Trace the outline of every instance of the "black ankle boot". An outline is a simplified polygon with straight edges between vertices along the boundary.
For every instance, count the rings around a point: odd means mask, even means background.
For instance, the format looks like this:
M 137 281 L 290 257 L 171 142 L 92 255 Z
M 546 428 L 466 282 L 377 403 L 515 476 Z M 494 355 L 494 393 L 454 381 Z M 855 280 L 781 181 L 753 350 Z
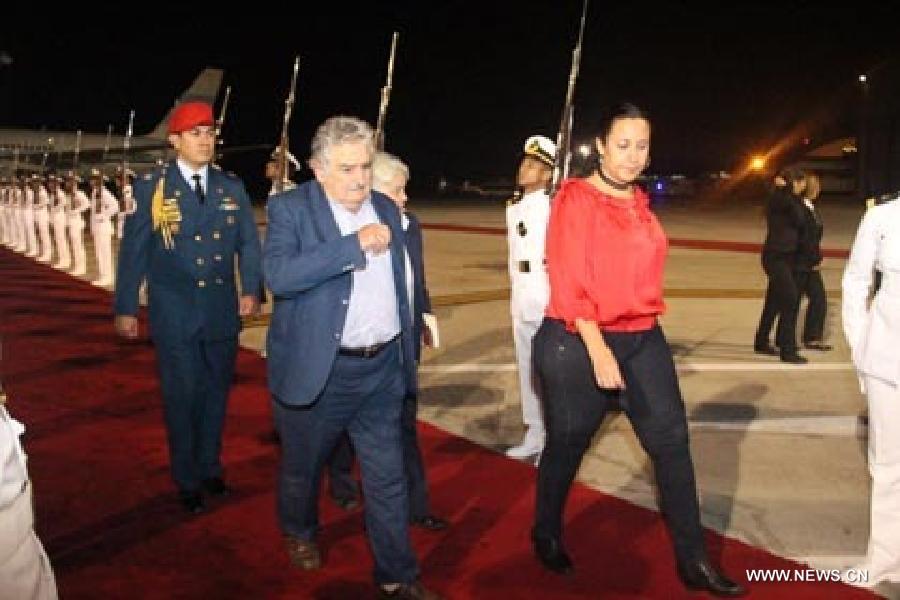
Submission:
M 746 591 L 742 586 L 730 580 L 720 573 L 709 563 L 708 559 L 702 559 L 690 565 L 679 565 L 678 569 L 679 577 L 687 588 L 691 590 L 702 590 L 707 591 L 714 595 L 724 597 L 735 597 L 744 595 Z
M 543 566 L 549 570 L 561 574 L 566 574 L 572 572 L 574 568 L 573 563 L 563 547 L 559 538 L 544 538 L 532 536 L 533 546 L 535 554 Z

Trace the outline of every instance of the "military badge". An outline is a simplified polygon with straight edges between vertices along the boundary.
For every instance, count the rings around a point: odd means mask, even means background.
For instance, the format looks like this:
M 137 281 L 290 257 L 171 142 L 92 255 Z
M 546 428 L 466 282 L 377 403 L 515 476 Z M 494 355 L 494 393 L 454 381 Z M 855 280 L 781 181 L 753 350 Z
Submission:
M 239 205 L 234 199 L 229 197 L 224 197 L 220 204 L 219 209 L 225 211 L 236 211 L 240 209 Z
M 228 215 L 226 219 L 227 224 L 230 225 L 234 225 L 236 221 L 234 216 L 232 215 Z

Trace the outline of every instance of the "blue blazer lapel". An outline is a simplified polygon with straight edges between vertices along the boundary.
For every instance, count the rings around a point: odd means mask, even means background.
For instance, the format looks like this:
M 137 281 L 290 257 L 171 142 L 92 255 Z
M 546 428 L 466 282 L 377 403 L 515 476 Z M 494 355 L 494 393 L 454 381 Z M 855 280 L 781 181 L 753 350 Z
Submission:
M 310 188 L 310 208 L 312 213 L 313 223 L 318 237 L 321 242 L 330 241 L 340 238 L 341 234 L 327 198 L 321 185 L 318 181 L 313 181 Z

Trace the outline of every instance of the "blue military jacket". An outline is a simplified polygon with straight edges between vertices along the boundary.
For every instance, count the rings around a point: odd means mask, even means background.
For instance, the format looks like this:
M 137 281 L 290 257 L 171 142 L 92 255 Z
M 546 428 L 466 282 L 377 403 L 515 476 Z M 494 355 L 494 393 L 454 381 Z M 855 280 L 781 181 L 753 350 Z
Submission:
M 267 339 L 269 387 L 275 397 L 285 404 L 303 406 L 315 402 L 325 385 L 337 355 L 348 310 L 352 283 L 352 270 L 365 266 L 365 257 L 356 234 L 341 235 L 323 188 L 314 180 L 271 198 L 268 203 L 268 222 L 263 261 L 266 281 L 274 296 L 274 309 Z M 406 285 L 404 235 L 397 206 L 383 194 L 372 192 L 372 203 L 380 221 L 391 229 L 391 253 L 398 310 L 401 325 L 402 361 L 397 367 L 403 371 L 408 391 L 414 392 L 416 384 L 415 341 Z
M 134 197 L 137 205 L 136 212 L 126 219 L 124 235 L 119 251 L 115 297 L 115 313 L 119 315 L 136 315 L 138 308 L 138 295 L 142 280 L 147 280 L 151 334 L 158 341 L 181 341 L 200 335 L 203 339 L 220 340 L 236 337 L 240 327 L 234 258 L 237 254 L 241 289 L 243 294 L 256 294 L 261 284 L 261 249 L 253 211 L 247 192 L 239 179 L 212 166 L 208 170 L 206 197 L 203 205 L 173 161 L 134 182 Z M 166 249 L 160 231 L 154 230 L 150 204 L 160 178 L 164 176 L 164 197 L 170 206 L 177 205 L 181 220 L 173 237 L 174 248 Z

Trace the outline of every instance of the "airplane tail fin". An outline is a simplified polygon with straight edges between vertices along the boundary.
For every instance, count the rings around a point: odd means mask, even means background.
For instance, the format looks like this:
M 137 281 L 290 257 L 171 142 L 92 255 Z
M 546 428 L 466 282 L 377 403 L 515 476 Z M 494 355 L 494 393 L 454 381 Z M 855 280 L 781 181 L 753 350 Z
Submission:
M 210 68 L 205 68 L 197 77 L 191 85 L 176 101 L 176 105 L 182 102 L 201 100 L 214 104 L 222 82 L 224 73 L 222 69 Z M 167 135 L 168 122 L 174 106 L 147 136 L 149 137 L 164 140 Z

